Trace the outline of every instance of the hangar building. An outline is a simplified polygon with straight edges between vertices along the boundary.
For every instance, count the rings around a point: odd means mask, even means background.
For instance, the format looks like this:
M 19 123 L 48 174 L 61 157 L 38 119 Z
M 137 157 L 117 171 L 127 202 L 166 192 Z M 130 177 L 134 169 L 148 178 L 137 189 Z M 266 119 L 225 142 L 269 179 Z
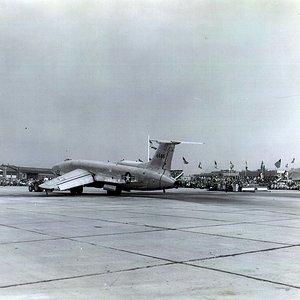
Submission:
M 54 177 L 54 175 L 52 171 L 52 169 L 46 168 L 29 167 L 19 166 L 7 164 L 1 164 L 0 167 L 0 178 L 5 179 L 5 180 L 10 178 L 11 179 L 22 180 L 22 179 L 26 180 L 33 179 L 42 179 L 46 177 L 50 178 Z

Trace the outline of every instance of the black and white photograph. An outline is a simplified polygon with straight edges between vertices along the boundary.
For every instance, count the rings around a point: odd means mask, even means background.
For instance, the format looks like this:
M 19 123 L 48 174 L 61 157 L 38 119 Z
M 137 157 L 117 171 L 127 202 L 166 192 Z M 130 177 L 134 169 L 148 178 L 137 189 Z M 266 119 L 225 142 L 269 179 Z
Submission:
M 218 299 L 224 300 L 281 299 L 300 299 L 300 0 L 0 0 L 0 142 L 0 300 L 100 299 Z

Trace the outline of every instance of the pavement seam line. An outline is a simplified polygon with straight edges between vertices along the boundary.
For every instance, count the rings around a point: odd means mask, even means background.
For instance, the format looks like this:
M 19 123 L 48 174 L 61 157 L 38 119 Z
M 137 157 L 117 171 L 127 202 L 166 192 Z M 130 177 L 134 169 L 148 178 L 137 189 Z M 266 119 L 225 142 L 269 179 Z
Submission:
M 252 276 L 244 274 L 242 274 L 225 270 L 219 269 L 214 268 L 210 267 L 201 266 L 187 263 L 188 264 L 183 263 L 182 264 L 199 268 L 220 272 L 228 274 L 242 277 L 255 280 L 269 283 L 283 286 L 296 289 L 300 289 L 300 286 L 293 285 L 279 282 L 274 281 L 262 278 Z
M 68 276 L 59 278 L 48 279 L 35 281 L 29 282 L 19 283 L 1 286 L 0 285 L 0 289 L 10 288 L 14 287 L 30 285 L 45 283 L 74 279 L 87 277 L 100 276 L 108 274 L 120 273 L 124 272 L 128 272 L 137 270 L 148 269 L 150 268 L 163 266 L 173 264 L 171 263 L 163 263 L 161 264 L 144 266 L 144 267 L 129 268 L 127 269 L 112 271 L 101 272 L 95 273 L 85 274 L 72 276 Z
M 250 254 L 253 254 L 263 252 L 274 251 L 288 248 L 299 247 L 300 245 L 298 244 L 294 245 L 288 245 L 280 247 L 270 248 L 265 249 L 248 251 L 244 252 L 229 254 L 225 255 L 221 255 L 212 257 L 208 257 L 200 259 L 195 259 L 183 261 L 183 263 L 186 263 L 198 261 L 204 261 L 214 259 L 224 258 L 238 256 Z
M 177 231 L 188 232 L 199 234 L 211 236 L 213 236 L 227 238 L 237 239 L 251 241 L 259 242 L 273 244 L 284 245 L 288 245 L 290 246 L 294 244 L 284 243 L 270 241 L 256 240 L 257 239 L 245 238 L 241 237 L 229 236 L 225 235 L 217 234 L 210 233 L 200 232 L 185 230 L 180 230 L 180 229 Z

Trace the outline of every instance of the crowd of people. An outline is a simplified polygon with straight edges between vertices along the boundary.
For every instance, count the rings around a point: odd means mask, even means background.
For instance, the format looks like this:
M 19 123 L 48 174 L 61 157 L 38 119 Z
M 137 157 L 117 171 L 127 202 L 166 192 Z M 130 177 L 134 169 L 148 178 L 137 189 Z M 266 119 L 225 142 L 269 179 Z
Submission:
M 294 181 L 283 178 L 274 177 L 266 178 L 254 177 L 256 178 L 242 177 L 222 177 L 214 176 L 206 177 L 196 176 L 186 180 L 182 180 L 182 186 L 189 188 L 197 188 L 210 190 L 231 191 L 241 191 L 245 188 L 249 188 L 250 187 L 255 189 L 259 187 L 263 187 L 269 189 L 277 189 L 296 190 L 300 190 L 300 185 Z
M 0 186 L 29 186 L 31 183 L 32 182 L 36 180 L 32 178 L 28 179 L 24 179 L 8 178 L 1 178 L 0 181 Z
M 0 186 L 28 186 L 30 180 L 24 179 L 18 180 L 20 179 L 12 178 L 1 178 L 0 181 Z
M 180 181 L 180 186 L 188 188 L 197 188 L 210 190 L 231 191 L 242 191 L 243 188 L 248 187 L 266 187 L 270 189 L 300 190 L 300 184 L 286 178 L 274 177 L 265 178 L 257 177 L 252 178 L 246 177 L 237 177 L 203 176 L 194 176 L 188 179 L 184 179 Z M 0 178 L 0 186 L 29 186 L 33 179 L 32 179 Z

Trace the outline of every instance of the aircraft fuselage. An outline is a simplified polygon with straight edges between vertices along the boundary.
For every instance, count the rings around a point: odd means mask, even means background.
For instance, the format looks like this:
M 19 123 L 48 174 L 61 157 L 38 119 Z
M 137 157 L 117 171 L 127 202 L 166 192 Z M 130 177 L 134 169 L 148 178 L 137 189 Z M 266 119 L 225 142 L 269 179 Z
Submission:
M 174 188 L 175 183 L 175 179 L 170 176 L 170 171 L 162 169 L 160 171 L 156 171 L 146 168 L 148 163 L 140 163 L 133 165 L 122 163 L 92 161 L 88 160 L 69 160 L 56 165 L 52 169 L 56 175 L 62 175 L 77 169 L 85 170 L 93 174 L 94 180 L 95 181 L 91 186 L 102 187 L 107 182 L 118 185 L 123 190 L 157 190 Z

